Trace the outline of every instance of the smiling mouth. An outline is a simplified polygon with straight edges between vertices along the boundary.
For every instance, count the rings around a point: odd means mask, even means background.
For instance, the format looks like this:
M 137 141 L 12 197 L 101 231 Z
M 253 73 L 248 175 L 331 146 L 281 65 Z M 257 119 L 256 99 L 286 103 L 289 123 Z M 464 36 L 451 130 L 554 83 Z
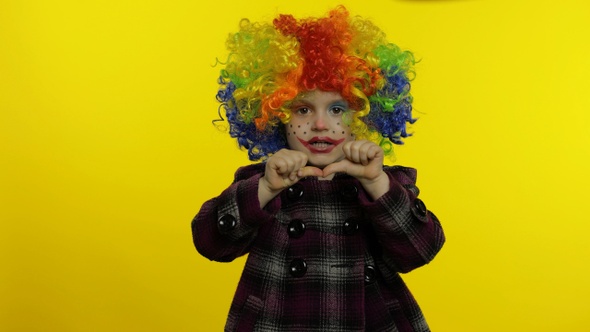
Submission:
M 305 147 L 313 153 L 328 153 L 332 151 L 335 147 L 344 141 L 344 138 L 337 140 L 332 139 L 328 137 L 314 137 L 308 141 L 302 140 L 304 139 L 298 138 L 298 139 Z

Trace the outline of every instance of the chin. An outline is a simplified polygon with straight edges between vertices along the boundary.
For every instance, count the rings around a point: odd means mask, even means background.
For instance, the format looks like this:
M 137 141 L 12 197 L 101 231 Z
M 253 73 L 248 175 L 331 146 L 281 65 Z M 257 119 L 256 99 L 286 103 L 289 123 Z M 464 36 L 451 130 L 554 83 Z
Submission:
M 339 158 L 324 156 L 310 156 L 308 159 L 308 165 L 317 167 L 321 169 L 325 167 L 342 159 L 343 158 Z

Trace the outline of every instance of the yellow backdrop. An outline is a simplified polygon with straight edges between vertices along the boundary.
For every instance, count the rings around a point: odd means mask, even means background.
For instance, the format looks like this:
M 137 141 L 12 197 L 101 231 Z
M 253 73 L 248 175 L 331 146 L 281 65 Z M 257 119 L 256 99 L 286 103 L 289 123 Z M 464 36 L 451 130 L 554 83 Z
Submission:
M 298 16 L 323 15 L 337 1 L 238 1 L 36 1 L 2 0 L 0 8 L 0 331 L 221 331 L 244 261 L 213 263 L 199 256 L 191 244 L 190 221 L 202 204 L 230 184 L 235 168 L 249 162 L 233 141 L 210 125 L 217 112 L 215 58 L 224 54 L 224 39 L 242 17 L 265 21 L 284 11 Z M 535 1 L 491 0 L 342 1 L 353 13 L 374 19 L 398 45 L 413 50 L 420 61 L 413 86 L 416 114 L 421 118 L 413 127 L 415 135 L 397 150 L 397 163 L 418 168 L 423 198 L 444 224 L 448 241 L 434 263 L 404 276 L 425 312 L 433 331 L 589 331 L 590 204 L 586 202 L 590 151 L 590 83 L 590 26 L 587 22 L 590 6 L 585 0 Z

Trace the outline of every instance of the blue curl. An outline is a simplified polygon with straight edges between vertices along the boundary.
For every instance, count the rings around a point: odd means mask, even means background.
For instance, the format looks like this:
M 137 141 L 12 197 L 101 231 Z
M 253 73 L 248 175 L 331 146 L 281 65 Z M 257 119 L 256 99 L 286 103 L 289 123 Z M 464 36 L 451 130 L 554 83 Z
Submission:
M 373 95 L 369 97 L 371 110 L 364 120 L 368 125 L 372 127 L 384 137 L 390 139 L 392 143 L 400 145 L 404 144 L 402 139 L 412 135 L 407 132 L 407 123 L 412 124 L 418 120 L 412 117 L 412 98 L 409 93 L 410 89 L 410 84 L 408 79 L 404 72 L 397 72 L 396 74 L 386 77 L 385 85 Z
M 216 96 L 216 98 L 221 104 L 225 110 L 227 119 L 230 126 L 229 133 L 231 137 L 236 138 L 239 146 L 248 150 L 248 155 L 250 160 L 263 160 L 279 150 L 287 147 L 286 137 L 283 126 L 280 126 L 276 129 L 267 130 L 260 132 L 253 121 L 244 121 L 241 116 L 237 107 L 233 94 L 236 89 L 235 84 L 220 77 L 219 82 L 221 86 Z

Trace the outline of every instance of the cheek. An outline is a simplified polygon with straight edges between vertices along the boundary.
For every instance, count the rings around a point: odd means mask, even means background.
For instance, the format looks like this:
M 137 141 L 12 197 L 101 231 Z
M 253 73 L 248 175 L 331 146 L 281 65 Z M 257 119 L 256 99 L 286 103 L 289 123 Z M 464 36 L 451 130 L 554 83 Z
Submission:
M 311 126 L 309 122 L 305 122 L 301 123 L 290 123 L 286 125 L 286 130 L 287 136 L 288 138 L 293 137 L 301 137 L 308 134 L 310 132 Z
M 335 136 L 336 137 L 348 139 L 354 139 L 354 134 L 352 134 L 351 129 L 349 124 L 344 123 L 343 119 L 342 120 L 336 121 L 332 129 L 331 130 L 331 134 Z

